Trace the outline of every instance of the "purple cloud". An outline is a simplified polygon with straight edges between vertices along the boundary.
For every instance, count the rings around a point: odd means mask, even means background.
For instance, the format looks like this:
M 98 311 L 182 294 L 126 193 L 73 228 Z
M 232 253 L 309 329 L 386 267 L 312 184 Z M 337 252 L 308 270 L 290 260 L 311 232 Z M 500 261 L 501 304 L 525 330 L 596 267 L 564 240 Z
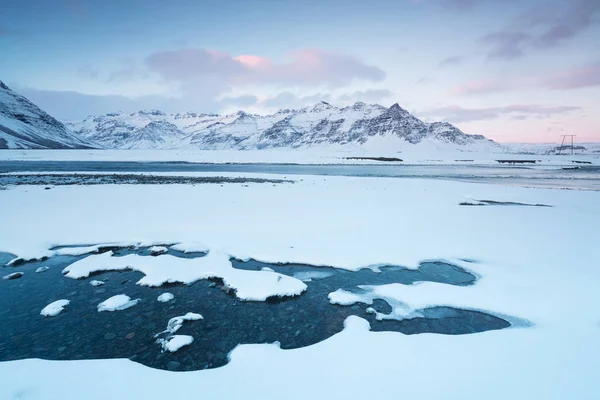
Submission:
M 556 15 L 550 17 L 548 21 L 548 25 L 543 33 L 535 39 L 534 46 L 541 48 L 554 47 L 574 37 L 582 31 L 596 22 L 595 17 L 597 13 L 600 13 L 600 1 L 596 0 L 574 0 L 568 2 L 569 6 L 565 12 L 557 11 Z
M 557 90 L 566 89 L 575 89 L 596 86 L 600 86 L 600 62 L 563 72 L 553 77 L 542 80 L 542 85 L 548 88 Z
M 598 21 L 596 17 L 600 12 L 600 0 L 566 0 L 561 2 L 562 7 L 554 7 L 550 4 L 544 9 L 536 7 L 514 21 L 508 29 L 493 32 L 483 36 L 480 40 L 487 49 L 486 53 L 488 59 L 494 59 L 513 60 L 521 57 L 528 51 L 553 48 L 563 44 L 574 38 Z
M 386 89 L 370 89 L 362 91 L 356 91 L 352 93 L 346 94 L 341 95 L 337 97 L 336 101 L 343 103 L 352 103 L 357 101 L 361 101 L 369 103 L 374 102 L 378 102 L 389 97 L 394 96 L 392 92 Z
M 578 89 L 588 87 L 600 86 L 600 62 L 590 64 L 557 73 L 549 76 L 522 77 L 497 80 L 484 80 L 468 82 L 452 89 L 449 94 L 459 96 L 464 96 L 478 94 L 485 94 L 521 90 L 541 89 L 562 90 Z
M 456 123 L 473 121 L 490 120 L 505 116 L 512 118 L 523 119 L 533 116 L 541 118 L 547 118 L 557 114 L 562 114 L 572 112 L 580 109 L 580 107 L 572 106 L 557 106 L 526 104 L 519 104 L 500 107 L 476 108 L 465 108 L 455 105 L 441 107 L 429 110 L 420 114 L 426 117 L 431 117 Z
M 489 48 L 487 55 L 488 59 L 497 59 L 512 60 L 521 57 L 524 51 L 523 48 L 530 36 L 522 32 L 513 32 L 505 31 L 503 32 L 495 32 L 487 34 L 481 38 L 481 42 Z
M 443 4 L 445 7 L 461 11 L 473 8 L 475 6 L 483 2 L 485 0 L 443 0 Z
M 438 66 L 441 68 L 458 65 L 462 64 L 465 61 L 466 57 L 457 55 L 453 56 L 451 56 L 441 60 Z
M 222 82 L 226 86 L 253 84 L 266 84 L 281 85 L 289 84 L 303 86 L 327 85 L 333 87 L 340 87 L 349 84 L 355 80 L 380 81 L 384 79 L 386 75 L 380 68 L 366 64 L 357 58 L 352 56 L 331 53 L 312 49 L 302 50 L 291 54 L 290 61 L 283 63 L 276 63 L 267 58 L 253 55 L 244 55 L 233 57 L 226 53 L 214 50 L 192 48 L 188 49 L 155 53 L 146 58 L 145 63 L 147 67 L 167 81 L 185 83 L 203 82 L 207 80 Z

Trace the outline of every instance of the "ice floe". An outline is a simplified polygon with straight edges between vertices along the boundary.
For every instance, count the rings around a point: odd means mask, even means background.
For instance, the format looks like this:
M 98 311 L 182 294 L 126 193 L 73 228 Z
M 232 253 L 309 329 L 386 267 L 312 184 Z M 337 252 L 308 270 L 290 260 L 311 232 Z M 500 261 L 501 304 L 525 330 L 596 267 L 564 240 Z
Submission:
M 179 251 L 186 253 L 203 252 L 208 252 L 209 248 L 204 244 L 200 242 L 193 241 L 178 243 L 170 247 L 170 248 L 174 250 Z
M 163 351 L 175 352 L 182 347 L 190 345 L 194 340 L 193 336 L 185 335 L 173 335 L 168 338 L 164 339 L 158 339 L 157 341 L 161 346 Z
M 41 273 L 46 271 L 50 269 L 50 267 L 46 266 L 42 266 L 44 267 L 40 267 L 35 270 L 36 273 Z
M 89 282 L 91 284 L 89 285 L 96 286 L 100 286 L 105 284 L 105 282 L 103 281 L 97 280 L 93 280 Z
M 56 316 L 61 313 L 64 309 L 70 302 L 70 300 L 62 299 L 53 302 L 49 304 L 41 310 L 40 314 L 43 316 L 50 317 Z
M 194 321 L 203 319 L 202 314 L 189 312 L 184 315 L 171 318 L 168 322 L 167 327 L 165 330 L 153 336 L 157 338 L 156 343 L 161 345 L 163 351 L 175 352 L 182 347 L 191 344 L 194 340 L 192 336 L 186 335 L 174 335 L 182 326 L 185 321 Z
M 107 311 L 114 311 L 123 310 L 134 306 L 141 300 L 139 299 L 132 300 L 129 296 L 122 294 L 113 296 L 97 305 L 98 312 Z
M 149 250 L 151 255 L 158 255 L 163 254 L 168 252 L 168 248 L 164 246 L 151 246 Z
M 269 271 L 254 271 L 240 270 L 233 268 L 227 254 L 211 251 L 204 257 L 188 259 L 167 255 L 152 257 L 133 254 L 120 257 L 113 257 L 113 253 L 110 251 L 102 254 L 89 256 L 70 265 L 63 270 L 66 277 L 77 279 L 85 278 L 95 272 L 106 271 L 132 270 L 142 272 L 145 276 L 136 283 L 152 287 L 158 287 L 166 283 L 178 283 L 189 284 L 202 279 L 216 278 L 222 279 L 225 286 L 233 290 L 238 298 L 249 301 L 263 301 L 270 297 L 280 297 L 300 295 L 306 288 L 306 284 L 295 278 Z
M 163 293 L 157 297 L 157 301 L 165 303 L 166 302 L 168 302 L 174 298 L 174 295 L 170 293 Z

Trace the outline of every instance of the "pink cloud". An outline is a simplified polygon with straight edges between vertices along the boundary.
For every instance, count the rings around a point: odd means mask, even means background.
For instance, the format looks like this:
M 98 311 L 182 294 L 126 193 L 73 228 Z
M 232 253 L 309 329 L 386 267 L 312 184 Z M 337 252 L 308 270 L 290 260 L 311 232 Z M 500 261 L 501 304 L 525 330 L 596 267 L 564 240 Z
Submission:
M 512 89 L 512 85 L 510 82 L 495 80 L 481 80 L 469 82 L 454 88 L 450 92 L 450 94 L 460 96 L 478 94 L 507 91 Z
M 594 64 L 573 69 L 543 80 L 543 85 L 549 88 L 558 90 L 563 89 L 574 89 L 600 85 L 600 62 Z
M 537 89 L 565 90 L 578 89 L 588 87 L 600 86 L 600 62 L 599 62 L 559 72 L 546 76 L 526 77 L 511 78 L 499 80 L 483 80 L 467 82 L 450 90 L 450 94 L 457 96 L 462 96 L 493 93 L 511 91 Z
M 242 55 L 233 57 L 221 51 L 195 48 L 155 53 L 146 58 L 145 62 L 147 67 L 167 81 L 190 84 L 210 80 L 213 85 L 219 83 L 225 86 L 251 84 L 261 84 L 311 86 L 324 85 L 334 87 L 345 86 L 356 80 L 381 81 L 387 76 L 380 68 L 366 64 L 356 57 L 313 49 L 304 49 L 290 54 L 288 62 L 276 63 L 267 58 L 255 55 Z

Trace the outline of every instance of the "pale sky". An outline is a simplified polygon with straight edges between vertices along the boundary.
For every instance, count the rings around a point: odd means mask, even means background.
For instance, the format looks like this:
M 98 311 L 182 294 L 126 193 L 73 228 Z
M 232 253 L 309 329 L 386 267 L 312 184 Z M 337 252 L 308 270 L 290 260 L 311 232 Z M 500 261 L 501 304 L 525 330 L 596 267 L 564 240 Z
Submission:
M 467 133 L 482 134 L 501 142 L 557 142 L 562 134 L 576 134 L 579 142 L 600 140 L 600 0 L 213 0 L 193 1 L 133 0 L 121 1 L 63 0 L 2 0 L 0 28 L 0 79 L 59 119 L 80 119 L 91 114 L 155 108 L 170 112 L 228 112 L 241 109 L 262 114 L 284 108 L 297 108 L 323 100 L 342 107 L 358 100 L 388 106 L 396 102 L 425 121 L 448 120 Z

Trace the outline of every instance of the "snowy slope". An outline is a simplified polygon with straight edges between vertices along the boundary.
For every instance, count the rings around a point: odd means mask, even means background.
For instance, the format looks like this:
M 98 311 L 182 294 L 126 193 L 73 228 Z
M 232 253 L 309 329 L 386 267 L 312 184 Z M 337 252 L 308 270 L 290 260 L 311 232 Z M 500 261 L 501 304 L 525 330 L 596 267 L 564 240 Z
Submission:
M 0 149 L 12 148 L 29 149 L 70 148 L 90 148 L 97 147 L 85 139 L 79 137 L 71 132 L 61 123 L 43 111 L 24 97 L 14 92 L 0 81 Z
M 101 144 L 106 148 L 123 149 L 139 148 L 156 149 L 188 148 L 209 150 L 285 148 L 306 148 L 353 145 L 362 146 L 372 141 L 392 143 L 400 150 L 405 144 L 412 145 L 431 140 L 443 147 L 462 148 L 495 147 L 495 143 L 479 135 L 468 135 L 446 122 L 424 123 L 396 104 L 389 108 L 358 102 L 351 106 L 339 108 L 325 102 L 320 102 L 315 105 L 296 110 L 285 109 L 271 115 L 250 114 L 242 111 L 226 115 L 189 113 L 183 114 L 167 114 L 156 110 L 131 113 L 113 113 L 101 116 L 91 116 L 81 121 L 71 121 L 66 123 L 69 128 L 83 136 Z

